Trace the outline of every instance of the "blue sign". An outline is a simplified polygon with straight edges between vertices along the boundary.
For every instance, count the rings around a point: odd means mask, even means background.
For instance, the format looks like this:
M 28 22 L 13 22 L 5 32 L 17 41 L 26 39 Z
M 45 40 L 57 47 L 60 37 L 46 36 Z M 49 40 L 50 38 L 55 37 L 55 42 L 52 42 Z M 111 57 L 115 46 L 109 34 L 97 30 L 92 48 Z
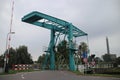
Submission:
M 82 53 L 83 58 L 87 58 L 87 52 L 83 52 L 83 55 Z

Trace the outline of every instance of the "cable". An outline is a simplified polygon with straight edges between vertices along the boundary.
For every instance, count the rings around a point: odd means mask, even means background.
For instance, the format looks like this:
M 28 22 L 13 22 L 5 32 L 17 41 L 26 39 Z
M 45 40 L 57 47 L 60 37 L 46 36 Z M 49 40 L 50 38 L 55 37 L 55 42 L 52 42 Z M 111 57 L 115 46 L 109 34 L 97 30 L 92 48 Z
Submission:
M 87 41 L 88 47 L 88 53 L 90 57 L 90 53 L 89 44 L 88 34 L 86 37 L 87 37 Z

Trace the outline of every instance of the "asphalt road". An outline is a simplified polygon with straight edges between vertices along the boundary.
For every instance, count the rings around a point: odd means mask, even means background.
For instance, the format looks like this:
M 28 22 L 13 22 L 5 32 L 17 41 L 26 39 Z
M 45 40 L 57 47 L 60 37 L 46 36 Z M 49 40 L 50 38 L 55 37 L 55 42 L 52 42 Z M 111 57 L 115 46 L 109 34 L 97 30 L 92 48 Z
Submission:
M 21 73 L 6 75 L 0 75 L 0 80 L 120 80 L 120 78 L 107 77 L 103 77 L 91 76 L 86 76 L 76 75 L 73 73 L 66 71 L 37 71 L 35 72 L 29 72 Z

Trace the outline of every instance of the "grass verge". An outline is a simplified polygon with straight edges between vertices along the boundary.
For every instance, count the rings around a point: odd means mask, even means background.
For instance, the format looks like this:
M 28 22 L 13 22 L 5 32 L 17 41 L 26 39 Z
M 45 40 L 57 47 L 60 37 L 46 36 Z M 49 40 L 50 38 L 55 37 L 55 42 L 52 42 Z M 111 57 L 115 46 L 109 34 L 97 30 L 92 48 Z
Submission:
M 39 71 L 37 70 L 21 70 L 17 71 L 13 70 L 9 70 L 9 72 L 7 73 L 2 72 L 4 73 L 0 73 L 0 75 L 3 75 L 14 74 L 22 72 L 28 72 Z
M 94 76 L 107 77 L 113 77 L 120 78 L 120 74 L 84 74 L 78 71 L 71 71 L 74 73 L 78 75 L 87 76 Z

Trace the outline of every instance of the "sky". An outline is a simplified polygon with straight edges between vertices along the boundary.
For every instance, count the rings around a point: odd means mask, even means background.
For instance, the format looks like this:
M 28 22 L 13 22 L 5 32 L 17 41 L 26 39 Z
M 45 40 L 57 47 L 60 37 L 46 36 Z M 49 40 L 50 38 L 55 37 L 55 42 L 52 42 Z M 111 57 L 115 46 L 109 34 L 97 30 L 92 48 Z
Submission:
M 110 53 L 115 54 L 118 56 L 120 56 L 120 41 L 119 43 L 120 37 L 120 0 L 51 0 L 14 0 L 15 5 L 14 3 L 13 19 L 12 32 L 15 32 L 15 34 L 12 34 L 11 37 L 11 47 L 15 48 L 15 49 L 19 47 L 20 45 L 24 45 L 28 47 L 28 51 L 32 56 L 33 60 L 37 60 L 39 56 L 43 54 L 44 52 L 44 48 L 48 46 L 50 39 L 50 31 L 47 29 L 29 24 L 21 21 L 21 18 L 27 14 L 33 11 L 37 11 L 62 19 L 71 23 L 77 27 L 81 30 L 87 33 L 88 33 L 88 41 L 90 52 L 90 54 L 95 54 L 100 57 L 104 54 L 107 53 L 106 46 L 106 35 L 109 39 Z M 6 42 L 7 34 L 9 33 L 10 25 L 11 14 L 12 0 L 1 0 L 0 5 L 0 55 L 3 54 L 6 49 Z M 80 38 L 76 38 L 77 44 L 79 45 L 81 41 L 87 42 L 87 37 L 78 37 Z

